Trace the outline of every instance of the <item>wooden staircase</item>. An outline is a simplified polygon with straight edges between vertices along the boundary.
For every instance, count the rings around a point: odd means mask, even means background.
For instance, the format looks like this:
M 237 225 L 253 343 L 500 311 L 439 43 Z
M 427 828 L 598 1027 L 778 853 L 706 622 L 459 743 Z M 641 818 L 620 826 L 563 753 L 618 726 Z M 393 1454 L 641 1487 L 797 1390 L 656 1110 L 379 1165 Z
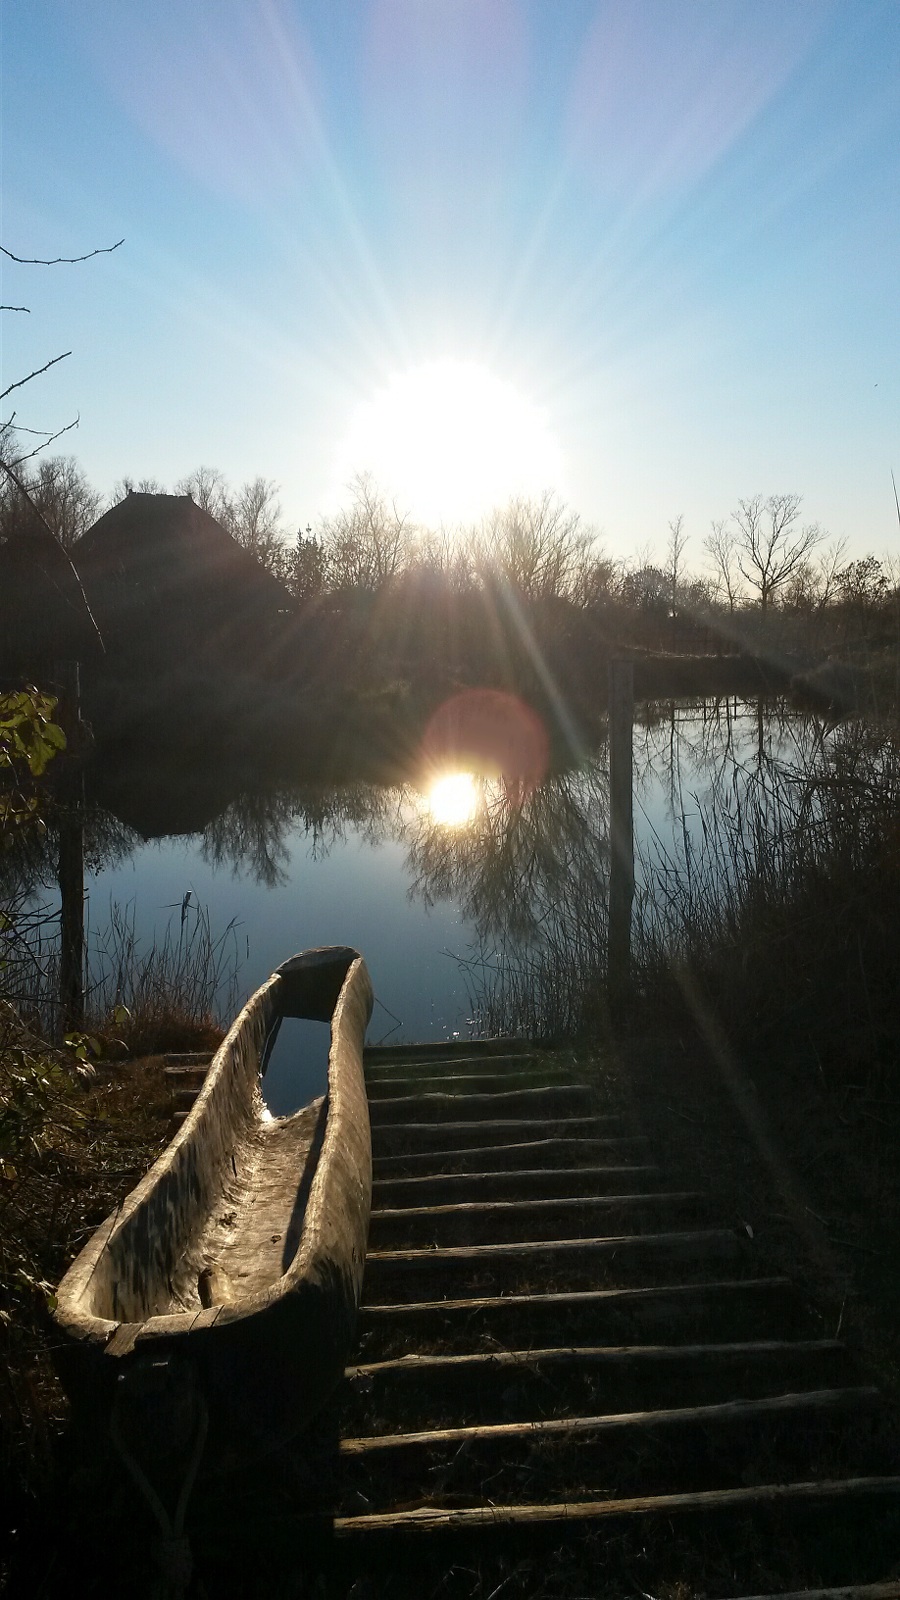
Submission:
M 563 1597 L 801 1597 L 806 1600 L 900 1600 L 900 1459 L 878 1392 L 858 1378 L 840 1341 L 812 1336 L 791 1282 L 756 1271 L 751 1237 L 722 1226 L 689 1179 L 656 1165 L 656 1153 L 557 1058 L 508 1041 L 498 1044 L 368 1050 L 366 1064 L 373 1133 L 374 1191 L 357 1363 L 347 1372 L 335 1446 L 319 1477 L 327 1539 L 319 1557 L 318 1593 L 346 1596 Z

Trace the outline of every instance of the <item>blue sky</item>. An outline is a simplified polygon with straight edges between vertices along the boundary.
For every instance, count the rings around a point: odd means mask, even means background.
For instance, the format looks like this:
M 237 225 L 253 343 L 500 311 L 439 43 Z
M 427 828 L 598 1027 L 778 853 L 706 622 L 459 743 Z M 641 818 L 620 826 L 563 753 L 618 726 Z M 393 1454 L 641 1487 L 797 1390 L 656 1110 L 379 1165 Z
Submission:
M 20 255 L 74 254 L 125 236 L 120 251 L 76 267 L 4 267 L 2 301 L 31 307 L 31 315 L 2 314 L 3 386 L 63 349 L 73 356 L 17 398 L 20 421 L 51 429 L 80 412 L 81 428 L 66 441 L 101 488 L 127 473 L 171 482 L 200 463 L 219 465 L 234 481 L 259 473 L 278 481 L 289 526 L 311 521 L 334 504 L 351 463 L 341 451 L 356 414 L 399 375 L 451 360 L 486 369 L 535 410 L 558 445 L 557 487 L 618 556 L 664 545 L 668 519 L 683 512 L 695 564 L 708 523 L 754 492 L 799 492 L 806 517 L 849 539 L 852 554 L 899 548 L 890 474 L 900 469 L 900 12 L 895 0 L 248 0 L 6 0 L 2 7 L 2 243 Z

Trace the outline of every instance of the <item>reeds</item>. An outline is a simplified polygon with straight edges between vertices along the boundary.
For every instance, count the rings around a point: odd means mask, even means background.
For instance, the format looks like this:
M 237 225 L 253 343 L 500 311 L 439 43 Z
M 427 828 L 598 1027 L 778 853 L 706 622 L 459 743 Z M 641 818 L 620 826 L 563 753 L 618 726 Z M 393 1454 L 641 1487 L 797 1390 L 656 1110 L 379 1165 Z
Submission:
M 87 1008 L 93 1024 L 102 1031 L 113 1031 L 132 1056 L 215 1043 L 236 1007 L 240 961 L 236 919 L 232 919 L 221 933 L 214 936 L 207 909 L 199 905 L 188 890 L 178 916 L 170 919 L 163 933 L 144 948 L 136 931 L 134 904 L 111 904 L 108 925 L 91 940 Z
M 711 1007 L 744 1045 L 765 1044 L 775 1035 L 810 1049 L 825 1070 L 831 1060 L 873 1069 L 900 1045 L 896 974 L 900 968 L 900 748 L 893 736 L 858 721 L 831 728 L 810 724 L 794 738 L 788 722 L 773 749 L 760 738 L 751 758 L 727 747 L 701 797 L 671 782 L 671 831 L 650 833 L 637 853 L 632 945 L 633 996 L 642 1024 L 666 1023 L 701 1004 Z M 559 900 L 545 903 L 531 940 L 485 939 L 465 964 L 470 1001 L 484 1033 L 522 1033 L 549 1040 L 593 1034 L 606 1023 L 608 857 L 599 838 L 592 852 L 582 852 Z M 694 751 L 706 774 L 709 750 Z
M 900 889 L 900 752 L 894 739 L 856 722 L 831 731 L 797 765 L 768 760 L 752 768 L 722 772 L 701 815 L 700 837 L 683 828 L 669 848 L 656 837 L 640 860 L 641 889 L 635 916 L 635 976 L 645 1001 L 665 1006 L 698 989 L 745 1042 L 762 1043 L 776 1034 L 806 1043 L 823 1063 L 843 1049 L 845 1061 L 874 1065 L 889 1038 L 896 1034 L 897 896 Z
M 115 1035 L 119 1050 L 134 1056 L 214 1044 L 236 1008 L 240 959 L 236 919 L 214 935 L 208 913 L 189 892 L 162 932 L 145 945 L 137 933 L 134 903 L 110 903 L 108 924 L 89 933 L 85 995 L 85 1029 L 101 1036 Z M 11 1004 L 31 1029 L 49 1039 L 61 1036 L 59 989 L 59 914 L 51 904 L 35 903 L 23 896 L 7 909 L 0 924 L 0 998 Z

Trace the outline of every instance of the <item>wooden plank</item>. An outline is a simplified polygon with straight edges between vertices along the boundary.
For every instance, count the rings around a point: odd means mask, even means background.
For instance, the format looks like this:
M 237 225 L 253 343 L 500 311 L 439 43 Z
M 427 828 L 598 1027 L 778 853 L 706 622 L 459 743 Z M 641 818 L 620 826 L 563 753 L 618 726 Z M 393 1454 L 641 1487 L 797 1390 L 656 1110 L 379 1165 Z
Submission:
M 414 1318 L 440 1313 L 468 1318 L 473 1312 L 503 1310 L 517 1307 L 526 1310 L 551 1308 L 561 1310 L 576 1307 L 619 1310 L 637 1309 L 659 1301 L 673 1310 L 682 1305 L 692 1310 L 713 1297 L 773 1296 L 790 1292 L 793 1286 L 787 1277 L 767 1277 L 756 1279 L 719 1280 L 705 1283 L 584 1290 L 553 1291 L 543 1294 L 529 1293 L 362 1305 L 360 1314 L 369 1320 Z
M 638 1366 L 659 1363 L 677 1366 L 701 1361 L 706 1362 L 771 1360 L 786 1355 L 793 1357 L 844 1351 L 846 1347 L 838 1340 L 763 1340 L 752 1342 L 663 1345 L 586 1346 L 576 1345 L 518 1350 L 497 1350 L 450 1355 L 409 1355 L 348 1367 L 345 1376 L 348 1381 L 391 1374 L 409 1375 L 415 1380 L 424 1375 L 445 1375 L 450 1379 L 457 1372 L 481 1369 L 531 1367 L 538 1365 L 565 1365 L 577 1363 L 595 1366 Z
M 616 1182 L 645 1184 L 647 1179 L 660 1174 L 660 1169 L 652 1165 L 624 1165 L 557 1168 L 515 1169 L 469 1173 L 460 1172 L 437 1175 L 420 1175 L 376 1179 L 373 1185 L 373 1196 L 390 1192 L 402 1197 L 408 1195 L 414 1198 L 427 1193 L 430 1188 L 438 1192 L 463 1193 L 515 1188 L 556 1187 L 591 1185 L 596 1189 L 602 1185 Z
M 508 1110 L 538 1111 L 544 1105 L 552 1112 L 554 1105 L 573 1100 L 585 1101 L 591 1098 L 594 1092 L 589 1086 L 561 1084 L 532 1086 L 507 1090 L 465 1093 L 434 1091 L 430 1089 L 420 1093 L 377 1098 L 371 1103 L 370 1110 L 373 1126 L 379 1126 L 395 1112 L 398 1117 L 407 1110 L 416 1111 L 422 1116 L 432 1113 L 436 1117 L 470 1108 L 474 1112 L 501 1112 Z M 605 1114 L 605 1120 L 620 1120 L 616 1114 Z
M 552 1084 L 554 1077 L 562 1077 L 562 1067 L 553 1071 L 540 1067 L 520 1067 L 503 1071 L 494 1070 L 494 1063 L 490 1063 L 490 1070 L 477 1073 L 443 1074 L 430 1073 L 392 1077 L 377 1075 L 367 1075 L 366 1084 L 370 1097 L 379 1098 L 389 1092 L 459 1090 L 507 1090 L 512 1085 L 528 1087 Z M 595 1088 L 592 1084 L 575 1083 L 575 1087 Z
M 750 1400 L 739 1400 L 661 1410 L 581 1417 L 552 1418 L 506 1423 L 482 1424 L 342 1439 L 338 1448 L 341 1457 L 356 1457 L 405 1449 L 433 1448 L 451 1445 L 559 1437 L 574 1438 L 632 1430 L 645 1430 L 674 1426 L 711 1425 L 783 1416 L 800 1419 L 810 1413 L 839 1412 L 872 1404 L 881 1397 L 874 1385 L 836 1389 L 816 1390 Z
M 479 1121 L 463 1121 L 419 1122 L 374 1124 L 379 1135 L 397 1135 L 410 1136 L 442 1134 L 462 1134 L 471 1138 L 482 1134 L 496 1136 L 503 1133 L 541 1132 L 547 1129 L 547 1116 L 540 1118 L 490 1118 Z M 604 1129 L 620 1125 L 622 1120 L 616 1113 L 579 1116 L 563 1116 L 554 1120 L 554 1127 L 561 1130 L 586 1133 L 593 1128 Z
M 859 1585 L 841 1586 L 834 1588 L 794 1591 L 790 1593 L 768 1594 L 741 1597 L 741 1600 L 900 1600 L 900 1579 L 892 1579 L 885 1582 Z
M 572 1253 L 609 1254 L 620 1252 L 691 1254 L 707 1252 L 711 1254 L 738 1254 L 742 1241 L 732 1229 L 706 1229 L 631 1235 L 598 1236 L 585 1238 L 483 1244 L 420 1249 L 368 1251 L 367 1262 L 372 1264 L 420 1266 L 459 1263 L 486 1264 L 501 1258 L 528 1260 L 541 1256 L 567 1255 Z
M 515 1037 L 499 1037 L 480 1040 L 451 1040 L 365 1047 L 363 1059 L 366 1068 L 395 1061 L 408 1062 L 418 1060 L 429 1062 L 444 1060 L 455 1061 L 483 1057 L 509 1057 L 536 1054 L 532 1040 Z
M 704 1201 L 705 1196 L 698 1192 L 658 1192 L 547 1198 L 440 1204 L 428 1206 L 372 1209 L 371 1222 L 380 1222 L 425 1219 L 503 1216 L 552 1215 L 562 1209 L 577 1210 L 606 1209 L 653 1204 L 687 1204 Z
M 472 1531 L 508 1526 L 547 1523 L 608 1522 L 658 1516 L 737 1511 L 805 1502 L 826 1505 L 845 1499 L 860 1499 L 870 1496 L 900 1497 L 900 1476 L 873 1476 L 856 1478 L 755 1486 L 751 1487 L 663 1494 L 649 1497 L 575 1501 L 538 1505 L 488 1504 L 444 1510 L 425 1506 L 408 1510 L 335 1518 L 332 1526 L 335 1536 L 344 1537 L 397 1531 L 426 1534 L 453 1530 Z
M 601 1149 L 619 1153 L 636 1146 L 645 1146 L 648 1142 L 645 1136 L 621 1135 L 607 1138 L 592 1138 L 565 1136 L 490 1146 L 464 1147 L 436 1150 L 414 1150 L 387 1155 L 373 1154 L 373 1165 L 376 1170 L 385 1170 L 407 1164 L 435 1163 L 439 1164 L 433 1176 L 441 1175 L 445 1164 L 462 1159 L 508 1159 L 512 1161 L 524 1155 L 529 1159 L 541 1154 L 594 1153 Z
M 634 670 L 631 661 L 609 660 L 609 685 L 608 736 L 610 797 L 610 867 L 608 945 L 608 982 L 610 993 L 617 1001 L 624 997 L 630 973 L 631 923 L 634 892 L 633 781 Z

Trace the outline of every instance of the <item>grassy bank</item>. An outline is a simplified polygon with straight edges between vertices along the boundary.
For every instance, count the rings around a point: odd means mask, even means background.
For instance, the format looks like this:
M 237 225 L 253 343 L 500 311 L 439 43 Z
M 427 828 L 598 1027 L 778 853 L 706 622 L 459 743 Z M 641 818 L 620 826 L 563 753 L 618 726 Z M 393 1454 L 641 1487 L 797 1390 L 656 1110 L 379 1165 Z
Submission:
M 109 926 L 93 947 L 84 1026 L 56 1046 L 58 962 L 54 920 L 33 912 L 8 929 L 0 1012 L 0 1495 L 6 1518 L 0 1543 L 57 1487 L 66 1405 L 53 1368 L 52 1292 L 73 1258 L 110 1210 L 129 1192 L 164 1147 L 168 1135 L 172 1100 L 162 1073 L 163 1051 L 214 1050 L 234 1007 L 238 966 L 233 927 L 214 937 L 205 912 L 186 903 L 182 915 L 152 947 L 141 948 L 128 914 L 113 906 Z

